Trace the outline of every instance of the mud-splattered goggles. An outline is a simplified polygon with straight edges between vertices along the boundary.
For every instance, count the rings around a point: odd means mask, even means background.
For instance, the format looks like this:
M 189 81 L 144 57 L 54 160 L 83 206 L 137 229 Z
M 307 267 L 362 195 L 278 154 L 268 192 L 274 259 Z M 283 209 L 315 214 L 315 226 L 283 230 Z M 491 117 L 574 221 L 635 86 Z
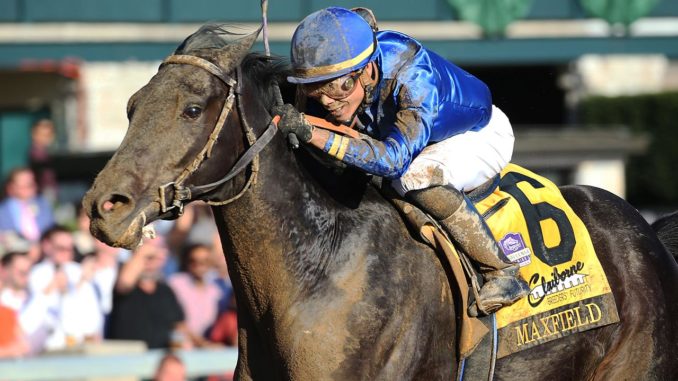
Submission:
M 357 87 L 360 75 L 362 75 L 363 70 L 360 70 L 329 81 L 302 85 L 302 88 L 307 97 L 318 98 L 323 94 L 332 99 L 343 99 L 351 95 Z

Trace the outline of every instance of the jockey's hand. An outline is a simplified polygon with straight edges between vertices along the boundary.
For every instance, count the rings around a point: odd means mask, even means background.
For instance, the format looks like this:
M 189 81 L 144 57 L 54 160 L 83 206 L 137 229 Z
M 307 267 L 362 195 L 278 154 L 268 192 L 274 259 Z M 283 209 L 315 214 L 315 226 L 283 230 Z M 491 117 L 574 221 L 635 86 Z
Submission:
M 299 112 L 295 107 L 290 104 L 285 104 L 283 105 L 275 106 L 272 111 L 274 115 L 280 115 L 281 118 L 277 125 L 279 130 L 284 134 L 282 135 L 289 137 L 289 134 L 294 134 L 300 140 L 305 143 L 309 143 L 312 137 L 313 126 L 306 121 L 302 113 Z

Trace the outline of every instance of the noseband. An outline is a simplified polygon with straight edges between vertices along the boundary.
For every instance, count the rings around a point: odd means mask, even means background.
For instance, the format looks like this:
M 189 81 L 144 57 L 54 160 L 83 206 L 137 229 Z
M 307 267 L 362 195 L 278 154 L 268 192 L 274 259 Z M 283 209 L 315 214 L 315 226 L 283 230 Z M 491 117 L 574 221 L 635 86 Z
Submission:
M 271 140 L 277 131 L 276 124 L 272 120 L 262 135 L 258 139 L 246 120 L 242 108 L 241 92 L 242 74 L 240 65 L 235 68 L 236 78 L 234 79 L 215 64 L 200 57 L 187 55 L 172 55 L 165 59 L 163 64 L 186 64 L 200 67 L 220 79 L 229 89 L 229 93 L 224 103 L 219 117 L 211 133 L 205 146 L 175 180 L 159 187 L 160 203 L 162 213 L 172 212 L 171 218 L 176 218 L 182 215 L 184 205 L 188 202 L 215 189 L 240 173 L 251 163 L 251 171 L 245 184 L 239 193 L 235 196 L 226 200 L 218 201 L 205 201 L 210 205 L 222 205 L 227 204 L 241 197 L 256 180 L 259 167 L 258 154 Z M 203 162 L 211 156 L 212 149 L 220 133 L 233 106 L 235 101 L 240 118 L 243 131 L 248 140 L 249 147 L 223 178 L 211 183 L 197 186 L 189 185 L 184 185 L 185 180 L 198 169 Z

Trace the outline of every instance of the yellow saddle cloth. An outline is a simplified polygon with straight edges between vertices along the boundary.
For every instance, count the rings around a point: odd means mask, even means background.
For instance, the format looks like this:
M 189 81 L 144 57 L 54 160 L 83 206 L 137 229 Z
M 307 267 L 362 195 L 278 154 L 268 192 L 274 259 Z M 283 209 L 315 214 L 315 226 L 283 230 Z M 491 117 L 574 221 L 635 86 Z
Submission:
M 492 193 L 475 202 L 476 207 L 485 218 L 495 238 L 509 259 L 521 266 L 520 273 L 530 286 L 530 294 L 513 305 L 503 308 L 496 313 L 498 333 L 498 358 L 571 334 L 613 323 L 619 321 L 615 301 L 603 269 L 595 253 L 591 239 L 585 225 L 565 201 L 557 187 L 551 181 L 516 165 L 510 164 L 502 172 L 499 184 Z

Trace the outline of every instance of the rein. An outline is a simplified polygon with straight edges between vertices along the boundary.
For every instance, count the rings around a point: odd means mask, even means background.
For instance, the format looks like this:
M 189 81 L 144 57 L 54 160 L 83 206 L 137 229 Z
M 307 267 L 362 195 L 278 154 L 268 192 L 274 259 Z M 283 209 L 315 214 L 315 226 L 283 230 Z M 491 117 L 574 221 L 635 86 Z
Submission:
M 177 218 L 183 214 L 183 208 L 186 203 L 217 188 L 243 171 L 251 162 L 251 172 L 244 186 L 237 195 L 229 199 L 221 201 L 205 201 L 211 205 L 225 205 L 240 198 L 256 181 L 259 168 L 258 155 L 271 140 L 277 131 L 275 120 L 271 121 L 266 129 L 258 139 L 246 120 L 242 109 L 241 90 L 242 75 L 240 66 L 235 67 L 236 79 L 233 78 L 212 62 L 196 56 L 184 55 L 172 55 L 164 60 L 162 64 L 186 64 L 199 67 L 220 79 L 229 89 L 229 93 L 224 103 L 219 117 L 211 133 L 205 146 L 175 180 L 159 187 L 161 213 L 173 212 L 172 218 Z M 202 185 L 184 185 L 185 180 L 198 169 L 203 162 L 211 156 L 212 149 L 232 109 L 234 102 L 236 103 L 237 111 L 240 116 L 243 131 L 248 141 L 249 147 L 223 178 L 214 182 Z
M 316 127 L 327 130 L 335 132 L 355 139 L 359 139 L 360 135 L 358 131 L 352 128 L 355 124 L 356 120 L 354 117 L 353 123 L 349 126 L 344 125 L 330 122 L 322 118 L 304 114 L 306 121 Z

